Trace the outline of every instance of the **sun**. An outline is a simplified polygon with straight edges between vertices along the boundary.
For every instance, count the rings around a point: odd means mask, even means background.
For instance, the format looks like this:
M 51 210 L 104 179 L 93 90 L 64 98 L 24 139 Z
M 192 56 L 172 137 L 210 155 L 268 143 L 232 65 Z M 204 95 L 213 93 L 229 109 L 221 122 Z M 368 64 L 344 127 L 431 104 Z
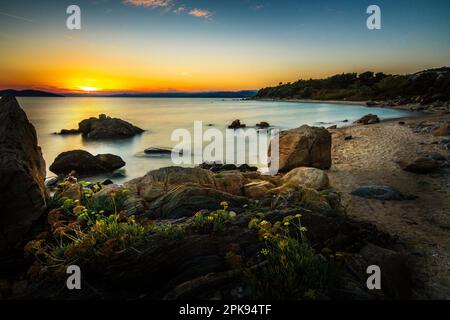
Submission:
M 79 86 L 79 88 L 81 91 L 88 92 L 93 92 L 98 91 L 98 88 L 94 87 L 84 86 Z

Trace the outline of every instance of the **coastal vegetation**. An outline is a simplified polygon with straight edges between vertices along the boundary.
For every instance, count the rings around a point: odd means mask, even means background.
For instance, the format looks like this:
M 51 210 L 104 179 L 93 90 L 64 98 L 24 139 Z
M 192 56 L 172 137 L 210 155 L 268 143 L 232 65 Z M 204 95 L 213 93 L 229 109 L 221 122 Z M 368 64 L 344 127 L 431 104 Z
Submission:
M 258 91 L 255 97 L 257 99 L 297 99 L 330 100 L 366 101 L 370 100 L 383 101 L 397 99 L 402 104 L 417 102 L 418 103 L 429 103 L 437 101 L 450 101 L 450 68 L 443 67 L 422 71 L 414 74 L 404 75 L 389 75 L 382 72 L 375 73 L 370 71 L 364 72 L 359 74 L 355 73 L 345 73 L 339 74 L 323 79 L 318 79 L 300 80 L 290 83 L 281 83 L 277 86 L 264 88 Z

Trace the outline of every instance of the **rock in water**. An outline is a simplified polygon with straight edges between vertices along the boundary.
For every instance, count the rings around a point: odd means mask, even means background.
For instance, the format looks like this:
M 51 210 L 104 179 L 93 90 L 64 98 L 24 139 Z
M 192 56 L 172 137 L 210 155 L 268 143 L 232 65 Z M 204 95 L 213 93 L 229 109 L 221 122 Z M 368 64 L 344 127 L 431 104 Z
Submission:
M 380 185 L 365 185 L 357 188 L 352 191 L 351 194 L 360 197 L 370 199 L 374 199 L 388 201 L 398 201 L 407 199 L 401 192 L 394 188 L 390 186 Z
M 1 191 L 0 196 L 0 252 L 22 242 L 26 233 L 30 231 L 31 225 L 45 212 L 48 193 L 45 184 L 46 168 L 41 149 L 37 144 L 37 138 L 34 126 L 29 122 L 25 113 L 20 107 L 15 97 L 11 96 L 4 96 L 0 101 L 0 187 Z
M 359 119 L 360 120 L 355 121 L 355 123 L 359 123 L 365 125 L 373 124 L 381 122 L 377 115 L 372 114 L 368 114 Z
M 132 137 L 145 131 L 144 130 L 135 126 L 128 122 L 121 119 L 108 117 L 102 113 L 98 118 L 94 118 L 86 119 L 80 122 L 79 125 L 78 131 L 81 132 L 84 137 L 92 139 L 114 139 L 127 138 Z
M 88 152 L 81 150 L 74 150 L 61 153 L 52 164 L 49 169 L 56 174 L 62 174 L 66 175 L 73 170 L 79 175 L 83 176 L 111 172 L 124 166 L 125 162 L 118 156 L 110 154 L 101 154 L 94 156 Z
M 245 128 L 246 126 L 245 124 L 241 124 L 240 120 L 238 119 L 234 120 L 228 127 L 230 129 L 234 129 Z
M 279 136 L 279 170 L 286 172 L 298 167 L 313 167 L 321 169 L 329 169 L 332 163 L 331 156 L 331 136 L 330 132 L 323 128 L 315 127 L 305 125 L 298 128 L 281 132 Z M 271 153 L 271 145 L 269 151 L 269 156 Z

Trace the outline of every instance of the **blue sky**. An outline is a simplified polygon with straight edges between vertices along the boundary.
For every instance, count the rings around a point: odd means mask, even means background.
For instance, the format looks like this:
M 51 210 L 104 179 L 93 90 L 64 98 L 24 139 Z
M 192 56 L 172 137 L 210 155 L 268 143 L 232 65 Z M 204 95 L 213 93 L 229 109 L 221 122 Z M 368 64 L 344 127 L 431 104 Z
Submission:
M 299 78 L 320 77 L 346 71 L 363 71 L 369 69 L 391 73 L 406 73 L 450 64 L 450 1 L 399 0 L 395 1 L 348 1 L 237 0 L 219 1 L 156 0 L 10 1 L 0 0 L 0 40 L 15 44 L 4 52 L 0 70 L 14 80 L 0 82 L 0 86 L 10 85 L 21 86 L 19 79 L 25 79 L 39 86 L 46 84 L 36 82 L 38 72 L 51 73 L 55 79 L 58 72 L 66 77 L 77 74 L 72 82 L 99 78 L 98 82 L 110 82 L 111 91 L 119 85 L 121 75 L 137 89 L 136 84 L 140 81 L 146 81 L 145 88 L 159 90 L 178 88 L 182 90 L 201 89 L 249 89 L 284 81 L 292 81 Z M 69 4 L 78 4 L 82 12 L 82 30 L 73 31 L 65 29 L 66 9 Z M 371 3 L 380 6 L 382 15 L 382 30 L 370 31 L 366 28 L 366 9 Z M 64 83 L 53 83 L 55 87 L 68 87 L 69 79 Z

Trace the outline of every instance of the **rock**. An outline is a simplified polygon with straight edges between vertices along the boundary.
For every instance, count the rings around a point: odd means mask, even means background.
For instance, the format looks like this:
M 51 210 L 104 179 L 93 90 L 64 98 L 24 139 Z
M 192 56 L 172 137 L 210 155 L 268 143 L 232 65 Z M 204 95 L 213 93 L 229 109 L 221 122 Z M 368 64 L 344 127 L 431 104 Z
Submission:
M 226 171 L 237 170 L 237 166 L 233 164 L 224 164 L 221 168 L 220 172 L 221 171 Z
M 359 119 L 360 120 L 355 121 L 355 123 L 359 123 L 365 125 L 373 124 L 381 122 L 377 115 L 369 114 L 368 114 Z
M 398 124 L 401 125 L 405 125 L 405 122 L 403 121 L 399 121 Z
M 140 197 L 133 193 L 127 192 L 126 195 L 126 199 L 124 203 L 125 208 L 124 212 L 126 216 L 137 215 L 141 215 L 145 210 L 145 201 Z M 113 193 L 117 194 L 118 192 L 122 192 L 126 189 L 122 186 L 114 184 L 108 184 L 101 190 L 93 194 L 93 198 L 97 198 L 107 196 L 111 196 L 112 192 Z
M 100 154 L 95 156 L 95 159 L 101 163 L 104 168 L 106 168 L 107 172 L 111 172 L 123 167 L 126 163 L 122 160 L 122 158 L 116 155 L 110 154 Z
M 79 130 L 75 129 L 63 129 L 58 133 L 56 134 L 63 135 L 71 135 L 80 134 L 81 132 Z
M 215 189 L 216 189 L 235 195 L 243 195 L 243 187 L 248 181 L 241 172 L 237 171 L 224 171 L 219 173 L 214 176 L 215 184 Z
M 297 186 L 299 185 L 317 190 L 323 190 L 329 188 L 329 179 L 327 174 L 323 171 L 319 169 L 306 167 L 301 167 L 292 170 L 285 175 L 282 179 L 282 183 L 293 186 Z
M 45 184 L 48 187 L 54 187 L 58 184 L 59 180 L 59 178 L 57 177 L 51 177 L 53 178 L 46 179 Z
M 279 138 L 279 170 L 285 172 L 295 168 L 304 166 L 309 167 L 313 167 L 321 169 L 329 169 L 332 163 L 331 156 L 331 134 L 326 129 L 317 127 L 312 127 L 305 125 L 296 129 L 288 130 L 280 133 Z M 271 153 L 272 143 L 269 148 L 269 157 Z
M 440 166 L 439 162 L 436 161 L 428 157 L 421 157 L 417 158 L 411 162 L 400 161 L 398 162 L 401 168 L 406 171 L 415 173 L 420 174 L 424 174 L 432 172 L 438 169 Z
M 229 205 L 230 210 L 242 208 L 242 206 L 248 203 L 248 199 L 210 188 L 197 185 L 185 184 L 174 188 L 150 204 L 148 213 L 145 215 L 151 218 L 175 218 L 192 216 L 198 211 L 202 209 L 217 210 L 221 208 L 220 203 L 226 201 Z
M 250 183 L 249 183 L 244 186 L 244 193 L 246 197 L 253 199 L 260 200 L 264 198 L 272 196 L 270 192 L 270 190 L 276 187 L 276 186 L 268 181 L 254 181 Z
M 369 243 L 361 249 L 360 253 L 367 261 L 367 266 L 372 265 L 376 265 L 380 267 L 381 273 L 381 289 L 393 299 L 410 299 L 412 286 L 411 273 L 405 258 L 397 252 L 380 247 Z
M 267 122 L 263 121 L 255 125 L 258 127 L 261 128 L 267 128 L 271 125 Z
M 329 130 L 336 129 L 337 129 L 337 125 L 333 125 L 326 128 Z
M 171 155 L 173 151 L 176 152 L 177 152 L 177 150 L 173 150 L 169 148 L 161 148 L 155 147 L 151 147 L 144 150 L 144 153 L 150 155 Z M 178 152 L 181 156 L 183 153 L 183 151 L 182 150 L 178 150 Z
M 79 150 L 74 150 L 60 153 L 49 168 L 53 173 L 66 175 L 72 171 L 75 171 L 79 176 L 99 174 L 111 172 L 124 166 L 125 162 L 118 156 L 110 154 L 101 154 L 94 156 L 87 151 Z
M 36 132 L 34 126 L 29 122 L 25 113 L 21 108 L 15 97 L 6 95 L 0 101 L 0 190 L 0 245 L 0 251 L 7 250 L 19 244 L 30 230 L 34 222 L 39 219 L 45 211 L 49 195 L 45 186 L 46 168 L 41 149 L 38 145 Z
M 68 184 L 61 189 L 57 191 L 56 191 L 54 196 L 55 198 L 59 198 L 66 197 L 70 199 L 75 200 L 81 201 L 81 200 L 83 193 L 83 188 L 81 184 L 79 183 L 75 183 L 73 184 Z
M 243 164 L 238 167 L 238 169 L 242 172 L 247 172 L 249 171 L 251 172 L 255 172 L 259 169 L 258 168 L 254 166 L 250 166 L 246 164 Z
M 167 167 L 148 172 L 145 176 L 131 180 L 125 183 L 125 187 L 137 194 L 146 201 L 150 202 L 163 195 L 176 186 L 188 183 L 195 184 L 206 187 L 213 188 L 215 187 L 216 181 L 214 173 L 208 170 L 197 168 Z
M 450 122 L 447 122 L 442 126 L 438 128 L 433 130 L 432 133 L 435 136 L 450 136 Z
M 145 131 L 144 130 L 133 125 L 132 124 L 121 119 L 108 117 L 105 115 L 100 115 L 99 118 L 91 118 L 83 120 L 79 123 L 78 131 L 81 132 L 84 137 L 91 139 L 114 139 L 127 138 L 132 137 Z
M 352 135 L 347 135 L 349 136 L 345 136 L 344 139 L 346 141 L 352 140 L 353 139 Z
M 245 128 L 246 126 L 245 124 L 241 124 L 240 120 L 238 119 L 235 120 L 231 123 L 232 124 L 227 127 L 230 129 L 234 129 Z
M 369 199 L 374 199 L 388 201 L 399 201 L 407 199 L 401 192 L 394 188 L 390 186 L 382 185 L 365 185 L 357 188 L 352 191 L 351 195 Z
M 112 180 L 108 179 L 105 180 L 100 184 L 104 186 L 115 184 L 114 183 Z

